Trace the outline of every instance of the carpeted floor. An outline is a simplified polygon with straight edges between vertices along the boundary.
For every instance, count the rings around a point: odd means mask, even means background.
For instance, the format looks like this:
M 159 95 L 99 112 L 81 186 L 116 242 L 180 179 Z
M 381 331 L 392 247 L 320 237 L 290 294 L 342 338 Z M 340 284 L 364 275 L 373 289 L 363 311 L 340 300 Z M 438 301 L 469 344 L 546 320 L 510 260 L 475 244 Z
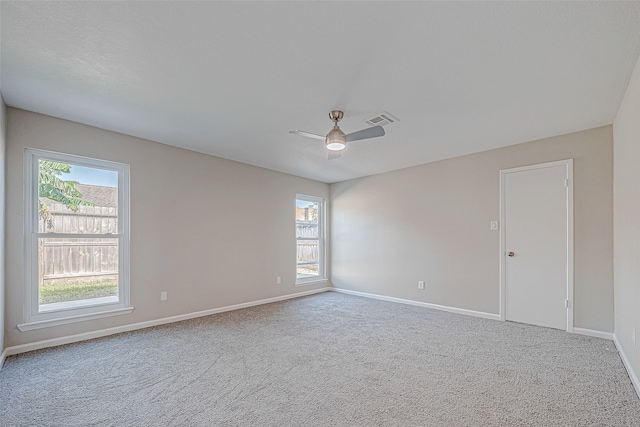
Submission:
M 330 292 L 25 354 L 8 358 L 0 374 L 0 426 L 533 426 L 640 426 L 640 403 L 612 342 L 528 325 L 493 321 Z

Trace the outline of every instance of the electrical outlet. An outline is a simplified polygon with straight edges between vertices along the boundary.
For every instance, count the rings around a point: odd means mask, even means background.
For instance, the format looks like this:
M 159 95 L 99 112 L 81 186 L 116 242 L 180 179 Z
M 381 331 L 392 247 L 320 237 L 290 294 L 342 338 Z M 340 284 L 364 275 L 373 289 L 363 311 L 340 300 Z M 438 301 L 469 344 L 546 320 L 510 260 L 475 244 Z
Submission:
M 425 289 L 425 282 L 423 281 L 418 281 L 418 289 L 423 290 Z
M 281 284 L 281 276 L 277 276 L 276 279 L 276 284 L 279 284 L 277 285 Z
M 167 291 L 162 291 L 164 292 L 161 292 L 160 296 L 160 300 L 162 301 L 166 301 L 167 299 Z

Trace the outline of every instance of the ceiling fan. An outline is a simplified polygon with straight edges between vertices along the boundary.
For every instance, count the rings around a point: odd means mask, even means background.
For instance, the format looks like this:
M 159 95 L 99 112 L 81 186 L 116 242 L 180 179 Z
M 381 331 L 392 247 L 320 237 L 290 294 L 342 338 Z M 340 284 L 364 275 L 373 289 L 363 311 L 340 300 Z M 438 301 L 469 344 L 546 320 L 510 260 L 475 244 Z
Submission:
M 333 127 L 326 136 L 319 135 L 304 131 L 298 130 L 293 130 L 289 133 L 317 139 L 325 140 L 325 147 L 329 152 L 329 160 L 340 157 L 341 153 L 346 147 L 347 142 L 373 138 L 377 137 L 384 136 L 385 132 L 382 126 L 375 126 L 345 135 L 338 125 L 338 122 L 342 119 L 344 115 L 343 111 L 338 110 L 334 110 L 329 113 L 329 117 L 334 123 Z

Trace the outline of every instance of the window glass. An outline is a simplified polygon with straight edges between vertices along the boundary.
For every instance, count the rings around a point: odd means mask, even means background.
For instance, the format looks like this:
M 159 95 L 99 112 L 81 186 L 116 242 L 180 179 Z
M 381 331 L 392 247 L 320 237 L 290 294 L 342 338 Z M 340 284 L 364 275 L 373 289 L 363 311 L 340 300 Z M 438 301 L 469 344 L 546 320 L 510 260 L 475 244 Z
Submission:
M 309 196 L 302 196 L 298 195 L 296 201 L 296 239 L 297 247 L 296 270 L 298 283 L 315 279 L 324 278 L 323 253 L 324 248 L 323 211 L 323 206 L 322 199 Z
M 118 287 L 118 239 L 98 238 L 38 238 L 38 276 L 39 280 L 38 293 L 39 312 L 49 311 L 90 305 L 115 303 L 119 302 Z
M 59 234 L 88 235 L 118 235 L 118 172 L 45 158 L 38 158 L 38 202 L 37 206 L 38 232 L 51 235 Z M 99 237 L 88 238 L 80 237 L 69 238 L 61 237 L 42 238 L 38 237 L 38 294 L 39 312 L 99 304 L 118 303 L 118 239 Z

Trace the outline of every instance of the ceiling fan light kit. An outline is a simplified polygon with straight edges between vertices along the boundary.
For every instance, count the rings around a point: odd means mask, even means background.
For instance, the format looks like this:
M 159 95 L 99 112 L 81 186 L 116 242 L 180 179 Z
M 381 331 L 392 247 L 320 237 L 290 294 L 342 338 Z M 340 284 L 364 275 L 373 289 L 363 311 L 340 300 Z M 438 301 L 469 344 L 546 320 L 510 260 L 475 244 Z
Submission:
M 289 131 L 290 133 L 317 139 L 323 139 L 325 142 L 325 148 L 331 152 L 338 154 L 338 156 L 330 156 L 329 159 L 333 159 L 339 157 L 339 151 L 345 150 L 347 142 L 378 137 L 385 135 L 384 129 L 379 125 L 345 135 L 338 125 L 338 122 L 344 117 L 344 113 L 339 110 L 334 110 L 329 113 L 329 118 L 334 122 L 334 126 L 325 137 L 304 131 L 296 130 Z
M 343 131 L 339 128 L 337 123 L 332 130 L 327 134 L 325 141 L 325 146 L 328 150 L 333 151 L 340 151 L 346 148 L 346 136 Z

